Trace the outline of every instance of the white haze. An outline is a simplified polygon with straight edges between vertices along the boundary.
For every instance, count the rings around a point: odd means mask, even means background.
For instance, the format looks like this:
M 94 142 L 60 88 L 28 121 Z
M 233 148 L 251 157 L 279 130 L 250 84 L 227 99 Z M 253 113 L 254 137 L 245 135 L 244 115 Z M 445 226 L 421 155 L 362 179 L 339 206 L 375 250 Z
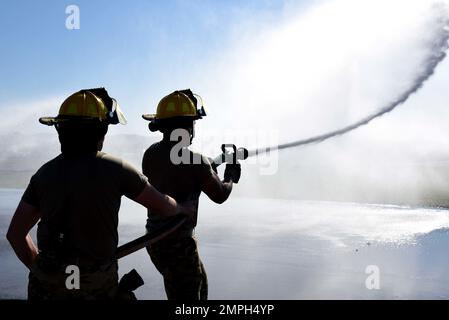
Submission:
M 209 118 L 201 122 L 197 131 L 198 135 L 218 134 L 223 130 L 241 132 L 242 128 L 259 131 L 276 130 L 280 144 L 325 133 L 351 124 L 374 113 L 409 89 L 422 69 L 442 19 L 448 17 L 447 1 L 372 1 L 338 0 L 321 2 L 298 15 L 288 15 L 282 24 L 262 30 L 247 31 L 237 45 L 207 67 L 203 82 L 199 89 L 209 106 Z M 392 112 L 354 131 L 321 144 L 280 152 L 279 173 L 271 178 L 258 176 L 259 170 L 248 166 L 249 176 L 240 187 L 251 193 L 287 197 L 384 202 L 441 202 L 441 196 L 448 187 L 445 160 L 449 159 L 447 102 L 449 95 L 445 87 L 449 79 L 449 64 L 444 60 L 420 90 Z M 239 136 L 232 141 L 245 143 L 245 139 Z M 247 145 L 251 149 L 265 145 Z
M 4 136 L 8 134 L 19 132 L 30 133 L 46 132 L 45 127 L 39 124 L 38 119 L 40 116 L 47 115 L 54 115 L 56 110 L 60 105 L 64 98 L 65 97 L 60 96 L 50 97 L 34 101 L 23 101 L 1 106 L 2 116 L 0 119 L 0 136 Z
M 198 121 L 196 147 L 211 156 L 218 152 L 219 142 L 234 142 L 249 148 L 259 147 L 276 142 L 282 143 L 317 135 L 349 125 L 373 113 L 409 88 L 420 70 L 429 50 L 439 19 L 447 14 L 447 1 L 332 0 L 315 2 L 306 9 L 294 9 L 293 5 L 287 6 L 281 20 L 264 22 L 265 17 L 248 17 L 248 21 L 234 28 L 235 38 L 232 46 L 223 48 L 222 52 L 197 66 L 198 71 L 194 76 L 176 81 L 176 85 L 191 87 L 203 96 L 208 114 L 204 120 Z M 355 131 L 320 144 L 280 152 L 279 157 L 279 171 L 273 176 L 261 176 L 258 163 L 244 166 L 244 176 L 238 190 L 241 194 L 312 199 L 370 201 L 381 202 L 418 202 L 443 193 L 449 186 L 444 175 L 449 152 L 447 100 L 449 96 L 446 86 L 449 81 L 449 63 L 445 59 L 419 92 L 392 112 Z M 56 113 L 54 109 L 63 100 L 59 98 L 34 103 L 18 104 L 18 108 L 8 108 L 0 128 L 2 137 L 13 127 L 19 127 L 21 132 L 55 132 L 37 123 L 38 116 Z M 120 155 L 120 147 L 110 148 L 106 143 L 106 150 Z M 263 137 L 253 146 L 254 134 Z M 206 146 L 201 138 L 215 142 Z M 120 133 L 120 128 L 113 128 L 112 133 Z M 134 131 L 141 133 L 142 125 Z M 24 146 L 33 142 L 23 142 Z
M 442 1 L 404 1 L 341 0 L 327 1 L 293 17 L 288 17 L 282 25 L 246 33 L 235 47 L 225 51 L 223 55 L 204 68 L 204 77 L 199 90 L 210 107 L 210 119 L 204 123 L 203 128 L 231 128 L 239 130 L 249 125 L 256 128 L 274 128 L 279 130 L 281 142 L 286 142 L 295 138 L 319 134 L 349 124 L 377 111 L 383 105 L 398 97 L 415 79 L 420 70 L 435 37 L 438 19 L 447 14 L 447 8 L 442 6 Z

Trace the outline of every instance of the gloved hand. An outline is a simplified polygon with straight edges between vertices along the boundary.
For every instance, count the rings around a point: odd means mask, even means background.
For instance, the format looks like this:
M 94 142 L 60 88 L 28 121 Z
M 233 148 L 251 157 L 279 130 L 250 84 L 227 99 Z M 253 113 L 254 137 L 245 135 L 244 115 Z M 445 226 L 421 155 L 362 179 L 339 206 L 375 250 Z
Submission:
M 239 180 L 241 175 L 241 167 L 240 163 L 232 164 L 227 163 L 226 166 L 224 174 L 224 180 L 227 181 L 233 181 L 234 183 L 238 183 Z

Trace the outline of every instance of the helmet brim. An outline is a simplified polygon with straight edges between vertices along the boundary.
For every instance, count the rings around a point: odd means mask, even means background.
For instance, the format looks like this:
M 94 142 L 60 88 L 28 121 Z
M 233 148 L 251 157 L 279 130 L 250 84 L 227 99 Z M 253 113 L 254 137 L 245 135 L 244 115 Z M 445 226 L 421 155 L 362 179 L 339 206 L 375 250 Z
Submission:
M 75 123 L 82 123 L 91 124 L 95 123 L 99 124 L 103 123 L 108 124 L 106 120 L 101 121 L 95 118 L 87 117 L 70 116 L 64 117 L 59 116 L 55 117 L 43 117 L 39 118 L 39 122 L 42 124 L 50 126 L 56 125 L 62 123 L 68 122 Z
M 156 114 L 143 114 L 142 117 L 144 120 L 150 121 L 154 121 L 156 118 Z
M 192 116 L 180 116 L 164 118 L 156 118 L 158 117 L 154 114 L 145 114 L 141 116 L 143 117 L 142 118 L 148 121 L 154 122 L 157 121 L 161 121 L 184 118 L 189 119 L 195 120 L 202 119 L 203 116 L 202 115 Z
M 39 117 L 39 122 L 44 125 L 52 126 L 58 123 L 64 122 L 68 120 L 67 119 L 63 119 L 56 117 L 41 117 L 40 119 Z

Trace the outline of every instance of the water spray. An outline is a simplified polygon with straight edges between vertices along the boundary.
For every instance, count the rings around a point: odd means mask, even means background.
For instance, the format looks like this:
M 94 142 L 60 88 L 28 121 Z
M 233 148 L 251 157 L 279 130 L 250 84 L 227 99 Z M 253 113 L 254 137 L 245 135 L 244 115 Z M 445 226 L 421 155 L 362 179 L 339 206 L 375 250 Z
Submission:
M 334 137 L 342 135 L 354 130 L 369 123 L 373 120 L 384 115 L 392 111 L 397 107 L 407 101 L 410 96 L 420 90 L 425 82 L 434 74 L 436 68 L 442 60 L 443 61 L 447 54 L 446 52 L 449 47 L 449 18 L 446 18 L 442 23 L 444 24 L 438 36 L 432 44 L 431 54 L 425 62 L 421 70 L 413 82 L 412 85 L 401 94 L 397 98 L 381 108 L 376 112 L 352 124 L 339 129 L 305 139 L 290 142 L 278 145 L 249 150 L 247 155 L 250 157 L 269 152 L 275 150 L 279 150 L 302 146 L 315 143 L 320 143 Z
M 443 17 L 438 22 L 440 27 L 436 36 L 430 44 L 430 54 L 422 65 L 417 75 L 411 85 L 395 99 L 383 106 L 378 111 L 351 124 L 336 130 L 307 138 L 277 145 L 248 150 L 244 148 L 237 149 L 235 145 L 229 144 L 222 145 L 222 154 L 213 159 L 212 164 L 218 166 L 223 163 L 235 163 L 240 160 L 277 150 L 287 149 L 316 143 L 320 143 L 332 138 L 345 134 L 369 123 L 373 120 L 382 116 L 394 110 L 394 109 L 408 100 L 410 96 L 419 91 L 427 80 L 433 75 L 437 66 L 443 61 L 447 54 L 446 52 L 449 47 L 449 17 Z M 232 153 L 228 150 L 232 148 Z
M 316 143 L 320 143 L 329 139 L 345 134 L 369 123 L 373 120 L 390 112 L 408 100 L 410 96 L 419 91 L 427 80 L 434 74 L 436 68 L 444 59 L 449 46 L 449 17 L 444 17 L 439 20 L 441 27 L 438 31 L 437 35 L 430 45 L 430 54 L 423 64 L 417 75 L 411 85 L 395 99 L 384 106 L 374 113 L 354 123 L 339 129 L 311 137 L 282 144 L 249 150 L 242 148 L 238 148 L 232 144 L 223 144 L 221 147 L 222 153 L 213 159 L 211 159 L 211 166 L 217 167 L 225 163 L 237 163 L 250 157 L 255 156 L 277 150 L 287 149 Z M 188 219 L 182 216 L 178 216 L 162 230 L 156 230 L 119 247 L 115 256 L 119 259 L 156 242 L 178 229 Z

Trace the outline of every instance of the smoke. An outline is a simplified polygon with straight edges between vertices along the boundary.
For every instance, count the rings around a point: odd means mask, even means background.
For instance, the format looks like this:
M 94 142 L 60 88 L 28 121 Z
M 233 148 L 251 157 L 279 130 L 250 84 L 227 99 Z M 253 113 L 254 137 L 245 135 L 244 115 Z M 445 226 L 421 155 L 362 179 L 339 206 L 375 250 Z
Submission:
M 397 107 L 407 101 L 410 96 L 422 88 L 423 84 L 433 75 L 437 66 L 446 56 L 446 52 L 449 46 L 449 17 L 447 8 L 442 2 L 434 6 L 433 10 L 439 15 L 434 26 L 435 36 L 429 43 L 428 56 L 424 59 L 423 64 L 414 80 L 408 89 L 391 102 L 374 113 L 350 125 L 344 127 L 340 129 L 323 134 L 305 139 L 299 140 L 270 147 L 251 150 L 248 155 L 252 156 L 275 149 L 285 149 L 313 143 L 318 143 L 349 132 L 369 123 L 373 120 L 384 115 L 392 111 Z

